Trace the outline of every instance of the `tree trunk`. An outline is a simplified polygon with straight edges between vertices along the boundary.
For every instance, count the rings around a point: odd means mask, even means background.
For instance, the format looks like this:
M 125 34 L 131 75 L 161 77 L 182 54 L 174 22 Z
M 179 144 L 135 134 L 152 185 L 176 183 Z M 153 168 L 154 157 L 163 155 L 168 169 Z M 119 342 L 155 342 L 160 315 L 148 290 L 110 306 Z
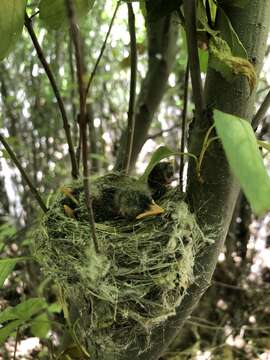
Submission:
M 192 160 L 189 165 L 187 194 L 191 207 L 196 213 L 199 222 L 204 229 L 210 233 L 215 243 L 208 246 L 196 261 L 196 266 L 195 270 L 196 282 L 188 289 L 188 293 L 178 309 L 175 317 L 170 319 L 159 328 L 153 331 L 151 338 L 151 349 L 139 355 L 140 344 L 133 344 L 122 359 L 155 360 L 159 358 L 179 332 L 184 322 L 197 304 L 201 296 L 209 286 L 217 261 L 218 255 L 223 244 L 229 227 L 234 207 L 239 191 L 238 183 L 232 174 L 225 158 L 220 142 L 216 141 L 212 144 L 203 161 L 202 170 L 203 183 L 199 182 Z M 226 12 L 248 53 L 250 61 L 252 61 L 258 75 L 261 69 L 265 51 L 270 19 L 270 0 L 250 0 L 243 9 L 235 7 L 227 8 Z M 238 79 L 231 84 L 226 82 L 217 71 L 209 69 L 207 76 L 205 88 L 205 95 L 206 103 L 222 111 L 243 117 L 250 121 L 253 114 L 255 89 L 251 95 L 247 80 L 243 78 Z M 199 155 L 206 132 L 211 124 L 211 119 L 196 119 L 192 128 L 189 151 Z
M 159 106 L 163 96 L 166 90 L 168 77 L 172 69 L 175 60 L 176 46 L 179 26 L 174 18 L 170 15 L 158 21 L 148 24 L 148 70 L 146 76 L 143 81 L 141 86 L 141 90 L 137 101 L 135 113 L 135 126 L 133 147 L 131 159 L 131 169 L 135 164 L 138 155 L 147 138 L 147 134 L 155 113 Z M 115 170 L 119 170 L 123 169 L 123 163 L 126 146 L 127 130 L 125 130 L 122 135 L 120 140 L 120 144 L 115 166 Z

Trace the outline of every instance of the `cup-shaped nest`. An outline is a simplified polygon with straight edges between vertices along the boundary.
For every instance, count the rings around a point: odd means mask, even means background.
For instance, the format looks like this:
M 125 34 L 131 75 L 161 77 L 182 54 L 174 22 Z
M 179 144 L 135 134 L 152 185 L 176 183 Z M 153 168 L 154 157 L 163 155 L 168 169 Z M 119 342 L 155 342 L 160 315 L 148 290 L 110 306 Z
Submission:
M 188 207 L 176 190 L 171 190 L 158 202 L 166 211 L 161 215 L 132 221 L 116 219 L 102 223 L 96 223 L 96 231 L 100 252 L 95 254 L 89 223 L 84 219 L 68 217 L 63 210 L 63 194 L 59 194 L 50 209 L 44 217 L 36 238 L 36 257 L 43 267 L 45 274 L 51 277 L 60 287 L 69 307 L 75 330 L 94 359 L 111 359 L 112 354 L 124 352 L 128 345 L 138 337 L 145 339 L 144 348 L 148 347 L 148 336 L 153 328 L 160 325 L 169 317 L 174 315 L 184 296 L 188 287 L 194 282 L 194 259 L 208 241 L 196 221 L 194 215 L 189 212 Z M 87 211 L 82 196 L 79 201 L 82 215 Z

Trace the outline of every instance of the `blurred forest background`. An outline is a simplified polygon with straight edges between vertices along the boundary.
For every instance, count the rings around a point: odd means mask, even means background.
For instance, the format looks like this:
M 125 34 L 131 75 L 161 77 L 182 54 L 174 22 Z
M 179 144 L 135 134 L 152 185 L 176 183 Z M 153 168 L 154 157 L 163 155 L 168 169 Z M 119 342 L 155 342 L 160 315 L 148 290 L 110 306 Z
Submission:
M 220 256 L 211 286 L 205 294 L 195 312 L 190 316 L 181 333 L 162 360 L 207 359 L 270 359 L 270 214 L 258 220 L 253 215 L 245 198 L 242 194 L 237 204 L 224 249 Z M 1 133 L 5 135 L 27 173 L 46 201 L 63 185 L 70 180 L 70 160 L 61 118 L 53 91 L 25 28 L 22 37 L 11 55 L 0 63 L 0 117 Z M 160 145 L 166 145 L 173 149 L 180 150 L 181 129 L 187 58 L 185 34 L 181 26 L 181 18 L 175 16 L 170 24 L 171 28 L 164 31 L 164 22 L 147 31 L 143 15 L 138 3 L 134 3 L 138 55 L 137 94 L 150 108 L 145 128 L 141 127 L 140 143 L 135 144 L 138 157 L 133 173 L 142 173 L 148 162 L 153 151 Z M 121 166 L 121 137 L 126 132 L 129 96 L 130 66 L 130 43 L 126 4 L 120 4 L 102 57 L 92 82 L 87 104 L 88 124 L 90 129 L 91 163 L 92 175 L 103 174 Z M 15 330 L 2 346 L 0 352 L 1 359 L 12 359 L 16 347 L 16 359 L 52 359 L 59 349 L 65 325 L 61 304 L 57 300 L 57 289 L 50 279 L 43 277 L 38 264 L 30 260 L 18 262 L 0 292 L 0 309 L 16 305 L 30 298 L 43 297 L 48 305 L 45 312 L 36 315 Z M 25 183 L 4 149 L 0 146 L 0 238 L 1 258 L 9 257 L 30 256 L 33 244 L 33 232 L 42 214 Z M 76 86 L 74 50 L 68 31 L 47 31 L 42 22 L 32 17 L 33 27 L 61 92 L 69 121 L 74 142 L 78 139 L 77 117 L 79 106 Z M 96 1 L 91 13 L 81 25 L 85 70 L 89 77 L 92 72 L 103 45 L 116 5 L 116 1 L 100 0 Z M 270 87 L 270 40 L 257 92 L 257 107 L 261 103 Z M 270 117 L 266 116 L 257 130 L 257 137 L 270 141 Z M 201 48 L 199 52 L 203 80 L 207 66 L 208 54 Z M 190 90 L 187 117 L 188 124 L 192 121 L 194 108 Z M 27 7 L 28 15 L 35 14 L 38 1 L 29 1 Z M 164 74 L 159 60 L 166 54 L 168 73 Z M 265 154 L 265 162 L 270 169 L 270 156 Z M 179 171 L 179 161 L 175 159 L 176 175 Z M 147 36 L 159 40 L 147 42 Z M 133 165 L 137 156 L 133 155 Z

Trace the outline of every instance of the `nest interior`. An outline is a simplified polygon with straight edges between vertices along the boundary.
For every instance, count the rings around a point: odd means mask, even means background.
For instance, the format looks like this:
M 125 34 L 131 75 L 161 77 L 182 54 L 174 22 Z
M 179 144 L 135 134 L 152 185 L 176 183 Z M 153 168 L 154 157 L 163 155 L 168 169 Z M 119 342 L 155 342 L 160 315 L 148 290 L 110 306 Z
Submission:
M 161 215 L 133 221 L 116 219 L 102 223 L 96 223 L 96 230 L 100 251 L 97 255 L 94 250 L 89 224 L 82 215 L 82 220 L 68 217 L 63 210 L 63 194 L 58 193 L 50 209 L 44 217 L 36 237 L 35 254 L 45 273 L 59 285 L 69 307 L 75 309 L 74 326 L 79 337 L 83 340 L 88 351 L 98 359 L 113 359 L 112 354 L 121 353 L 137 338 L 144 338 L 144 349 L 151 345 L 148 341 L 149 335 L 155 326 L 160 326 L 169 317 L 174 315 L 188 288 L 195 280 L 193 271 L 195 258 L 208 241 L 197 223 L 194 215 L 189 212 L 187 204 L 182 200 L 182 196 L 173 188 L 158 202 L 166 211 Z M 80 195 L 79 204 L 82 214 L 86 212 L 84 197 Z

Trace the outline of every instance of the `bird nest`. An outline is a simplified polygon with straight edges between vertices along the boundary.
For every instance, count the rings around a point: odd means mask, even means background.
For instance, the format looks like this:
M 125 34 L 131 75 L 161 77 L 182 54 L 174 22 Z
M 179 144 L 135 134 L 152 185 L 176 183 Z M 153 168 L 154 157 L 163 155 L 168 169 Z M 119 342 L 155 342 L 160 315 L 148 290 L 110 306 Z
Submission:
M 194 215 L 189 212 L 187 204 L 183 201 L 180 193 L 173 188 L 158 202 L 166 211 L 161 215 L 135 220 L 116 219 L 102 223 L 96 223 L 96 232 L 100 251 L 98 255 L 94 250 L 89 224 L 86 220 L 75 219 L 67 216 L 63 210 L 62 202 L 64 195 L 59 193 L 50 209 L 44 217 L 36 241 L 36 255 L 46 274 L 58 284 L 69 307 L 75 332 L 95 359 L 114 359 L 113 354 L 124 352 L 130 343 L 137 339 L 144 339 L 144 350 L 150 346 L 148 339 L 153 328 L 161 325 L 165 320 L 174 315 L 188 288 L 194 281 L 194 259 L 208 241 L 196 221 Z M 81 211 L 86 213 L 85 203 L 80 200 Z

